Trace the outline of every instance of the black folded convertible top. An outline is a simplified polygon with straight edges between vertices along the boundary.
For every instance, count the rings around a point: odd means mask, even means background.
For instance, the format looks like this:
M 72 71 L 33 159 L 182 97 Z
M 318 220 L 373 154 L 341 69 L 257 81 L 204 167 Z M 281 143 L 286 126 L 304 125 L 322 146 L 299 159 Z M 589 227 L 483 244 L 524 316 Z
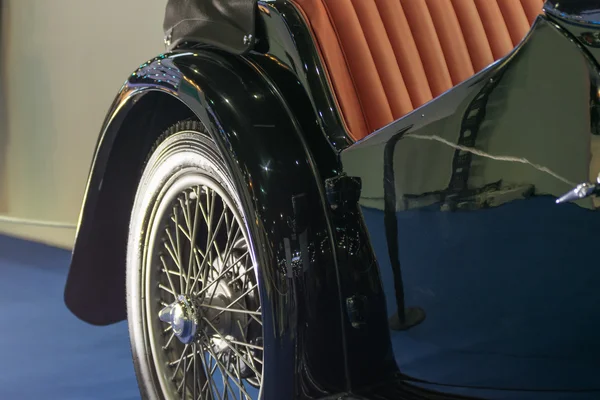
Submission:
M 255 38 L 255 22 L 257 11 L 257 0 L 168 0 L 163 27 L 168 49 L 172 49 L 184 42 L 198 42 L 213 45 L 236 54 L 243 54 L 252 48 Z

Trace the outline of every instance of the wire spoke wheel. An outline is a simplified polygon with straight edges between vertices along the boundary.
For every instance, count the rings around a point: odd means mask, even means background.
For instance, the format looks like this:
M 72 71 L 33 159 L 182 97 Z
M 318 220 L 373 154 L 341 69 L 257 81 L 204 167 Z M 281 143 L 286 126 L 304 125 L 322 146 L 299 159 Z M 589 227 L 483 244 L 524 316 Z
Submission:
M 263 343 L 262 314 L 256 260 L 242 211 L 235 193 L 221 178 L 219 164 L 208 169 L 213 173 L 205 173 L 199 168 L 179 168 L 164 181 L 147 210 L 143 232 L 140 236 L 140 302 L 142 324 L 153 384 L 162 398 L 171 399 L 252 400 L 260 397 L 263 374 Z M 137 366 L 139 375 L 145 373 L 142 366 Z M 135 357 L 136 342 L 132 339 Z

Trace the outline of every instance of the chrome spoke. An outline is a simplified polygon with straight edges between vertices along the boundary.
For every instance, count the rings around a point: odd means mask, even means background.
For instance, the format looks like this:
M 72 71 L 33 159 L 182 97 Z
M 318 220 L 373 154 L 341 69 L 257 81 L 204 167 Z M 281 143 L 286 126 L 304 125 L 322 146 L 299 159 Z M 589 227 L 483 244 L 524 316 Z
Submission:
M 206 198 L 207 202 L 207 207 L 208 219 L 206 220 L 207 224 L 207 239 L 205 247 L 206 247 L 206 253 L 207 257 L 211 265 L 214 265 L 212 252 L 213 248 L 212 243 L 216 234 L 220 228 L 220 222 L 217 226 L 213 233 L 213 221 L 214 209 L 215 193 L 207 187 L 207 194 Z M 212 195 L 212 203 L 210 200 L 208 195 L 210 192 Z M 205 274 L 208 274 L 210 269 L 206 268 Z M 208 275 L 206 276 L 203 282 L 206 282 Z
M 180 197 L 177 199 L 182 212 L 185 224 L 188 232 L 191 232 L 191 227 L 192 229 L 190 218 L 190 212 L 188 200 L 188 196 L 187 191 L 183 191 L 184 200 Z M 189 239 L 189 234 L 188 237 Z
M 238 226 L 236 222 L 237 228 L 233 234 L 229 226 L 227 209 L 225 203 L 223 202 L 224 206 L 224 210 L 226 226 L 227 238 L 224 250 L 225 255 L 223 258 L 220 254 L 220 252 L 217 241 L 213 241 L 213 245 L 219 256 L 221 264 L 225 265 L 228 259 L 233 248 L 233 244 L 235 243 L 239 233 L 241 234 L 239 224 Z
M 225 390 L 225 383 L 226 375 L 222 364 L 218 359 L 217 355 L 214 354 L 208 345 L 205 349 L 211 359 L 211 365 L 214 360 L 214 365 L 215 371 L 218 369 L 221 375 L 221 379 L 223 380 L 223 385 Z M 226 389 L 223 394 L 224 394 L 224 399 L 227 399 L 228 395 L 227 395 Z M 219 391 L 217 389 L 217 393 L 219 393 L 219 397 L 222 398 Z
M 175 292 L 161 284 L 159 284 L 158 287 L 163 290 L 171 294 L 175 297 L 176 297 L 176 296 Z
M 177 391 L 183 390 L 182 396 L 182 400 L 185 400 L 186 390 L 187 389 L 186 382 L 187 375 L 188 369 L 188 361 L 187 357 L 184 361 L 183 374 L 183 378 L 181 383 Z
M 189 234 L 181 224 L 177 223 L 174 217 L 171 217 L 170 219 L 174 224 L 177 229 L 189 240 L 191 240 L 191 238 Z
M 197 213 L 195 213 L 194 222 L 192 225 L 191 216 L 191 211 L 189 205 L 189 198 L 186 190 L 184 193 L 184 199 L 178 198 L 181 208 L 185 223 L 187 227 L 187 231 L 191 233 L 191 238 L 188 234 L 188 239 L 190 243 L 190 249 L 192 249 L 189 256 L 187 269 L 186 280 L 186 284 L 185 293 L 190 293 L 188 292 L 189 284 L 189 280 L 192 275 L 192 270 L 194 258 L 193 255 L 193 250 L 195 246 L 195 241 L 197 229 L 196 230 L 197 225 L 196 221 Z
M 251 318 L 261 325 L 262 325 L 262 321 L 256 317 L 256 315 L 260 316 L 261 315 L 260 311 L 252 311 L 244 309 L 243 305 L 239 303 L 237 305 L 241 307 L 241 309 L 234 309 L 230 308 L 233 303 L 230 306 L 226 307 L 215 306 L 213 305 L 201 304 L 201 307 L 209 308 L 214 309 L 220 310 L 221 312 L 214 316 L 213 320 L 217 318 L 224 312 L 235 312 L 243 314 L 247 314 Z
M 221 373 L 225 372 L 229 377 L 232 377 L 231 373 L 225 368 L 223 368 L 223 364 L 219 361 L 217 357 L 209 347 L 206 348 L 207 351 L 219 366 L 220 371 Z M 250 397 L 247 393 L 243 385 L 235 380 L 236 379 L 233 379 L 234 383 L 243 391 L 244 395 L 248 398 L 250 398 Z M 209 339 L 210 340 L 206 335 L 207 334 L 203 334 Z
M 183 281 L 183 273 L 182 268 L 180 263 L 179 252 L 176 248 L 178 248 L 178 243 L 176 246 L 174 243 L 170 233 L 167 229 L 166 232 L 167 236 L 171 245 L 171 248 L 165 241 L 164 246 L 171 257 L 178 269 L 180 274 L 179 279 L 180 277 L 180 288 L 182 289 L 184 288 Z M 177 252 L 177 254 L 174 253 Z
M 200 389 L 200 397 L 205 391 L 205 390 L 211 394 L 211 398 L 213 398 L 211 388 L 212 390 L 211 384 L 213 381 L 212 377 L 212 373 L 214 373 L 214 370 L 211 370 L 211 374 L 207 374 L 206 376 L 206 380 Z M 210 368 L 210 366 L 207 366 L 205 362 L 203 349 L 201 348 L 199 352 L 199 359 L 200 357 L 202 367 L 204 371 L 208 371 Z
M 166 275 L 174 297 L 176 298 L 176 290 L 171 278 L 171 273 L 174 273 L 174 271 L 169 270 L 166 265 L 166 263 L 163 256 L 161 254 L 160 259 L 163 266 L 163 267 L 162 271 L 165 272 L 165 276 Z
M 229 383 L 229 378 L 223 377 L 223 381 L 225 389 L 225 397 L 228 398 L 228 393 L 232 393 L 234 399 L 236 398 L 235 394 L 232 389 L 230 384 Z M 231 357 L 227 357 L 227 361 L 225 367 L 227 371 L 231 371 Z M 228 392 L 227 388 L 228 389 L 230 390 Z
M 225 252 L 225 255 L 223 260 L 220 261 L 224 264 L 226 264 L 227 263 L 231 255 L 233 248 L 234 250 L 234 245 L 238 240 L 240 235 L 244 236 L 243 235 L 241 231 L 239 226 L 237 226 L 237 228 L 234 234 L 232 234 L 228 233 L 228 237 L 224 252 Z M 249 254 L 247 251 L 245 254 Z
M 175 371 L 173 373 L 170 379 L 171 379 L 172 382 L 174 380 L 181 365 L 182 361 L 185 357 L 185 353 L 187 352 L 188 346 L 189 345 L 185 345 L 184 350 L 183 348 L 182 354 L 178 361 L 169 363 L 168 365 L 171 366 L 176 365 Z
M 244 272 L 240 274 L 238 274 L 235 278 L 228 282 L 229 286 L 230 285 L 238 280 L 243 278 L 251 272 L 255 272 L 255 266 L 253 265 Z
M 186 356 L 181 358 L 182 360 L 182 361 L 187 359 L 188 360 L 193 358 L 193 354 L 191 353 L 187 355 Z M 176 361 L 172 361 L 174 362 L 169 363 L 169 366 L 174 366 L 180 361 L 178 360 Z
M 172 332 L 169 338 L 166 343 L 163 347 L 163 349 L 165 349 L 169 348 L 170 345 L 175 336 L 175 334 L 176 333 Z M 172 327 L 170 326 L 169 326 L 170 328 Z
M 195 400 L 196 386 L 196 364 L 195 366 L 196 360 L 196 343 L 192 343 L 192 353 L 185 357 L 184 362 L 184 377 L 177 389 L 179 393 L 183 388 L 182 400 L 186 397 L 185 395 L 187 391 L 186 382 L 189 371 L 193 368 L 193 377 L 194 377 L 192 385 L 193 386 L 192 390 L 194 394 L 193 397 Z
M 201 357 L 202 363 L 205 371 L 212 370 L 213 374 L 212 372 L 209 379 L 207 376 L 208 383 L 209 381 L 209 387 L 206 389 L 211 389 L 211 385 L 212 386 L 212 390 L 210 391 L 212 397 L 214 398 L 214 393 L 216 393 L 219 399 L 219 400 L 223 400 L 219 392 L 213 379 L 212 378 L 215 369 L 211 369 L 212 365 L 212 364 L 207 365 L 204 355 L 202 352 Z M 213 389 L 214 391 L 213 393 L 212 391 Z
M 234 344 L 239 346 L 243 346 L 251 349 L 264 350 L 264 348 L 263 347 L 254 345 L 244 342 L 237 341 L 233 339 L 227 339 L 227 342 L 231 344 Z
M 228 272 L 235 267 L 235 265 L 239 263 L 242 260 L 239 260 L 234 263 L 228 267 L 218 276 L 211 282 L 199 292 L 195 295 L 198 297 L 202 296 L 208 289 L 220 281 L 226 274 Z
M 183 284 L 183 267 L 181 264 L 182 258 L 180 242 L 179 235 L 179 230 L 176 229 L 175 232 L 176 243 L 177 261 L 177 265 L 182 275 L 180 277 L 180 288 L 182 291 L 184 287 Z M 175 208 L 174 207 L 173 211 L 176 223 L 177 225 L 178 223 L 178 213 L 177 213 Z
M 223 308 L 225 309 L 216 314 L 213 318 L 213 320 L 223 314 L 224 312 L 229 310 L 231 306 L 235 304 L 246 295 L 248 294 L 258 286 L 256 284 L 245 292 L 240 295 L 239 297 L 232 301 L 231 302 L 229 306 Z M 262 324 L 262 322 L 258 321 L 258 322 Z M 238 305 L 242 306 L 239 304 L 238 304 Z
M 193 362 L 193 378 L 194 376 L 193 391 L 192 398 L 195 400 L 197 397 L 197 390 L 196 392 L 197 387 L 197 385 L 199 389 L 198 375 L 197 368 L 196 363 L 197 365 L 197 345 L 195 342 L 193 345 L 193 355 L 194 353 Z
M 241 325 L 241 324 L 238 319 L 237 323 L 241 333 L 242 337 L 242 340 L 243 338 L 244 342 L 248 342 L 247 338 L 246 340 L 246 335 L 244 334 L 244 330 Z M 257 369 L 254 363 L 254 358 L 250 352 L 248 352 L 249 357 L 247 358 L 255 369 Z
M 223 219 L 223 213 L 217 224 L 217 228 L 216 228 L 214 233 L 211 233 L 210 237 L 210 242 L 211 242 L 215 239 L 216 233 L 219 229 Z M 202 265 L 200 266 L 198 270 L 198 275 L 205 265 L 207 260 L 209 260 L 209 257 L 205 257 L 205 258 Z M 192 293 L 194 289 L 196 281 L 199 277 L 200 276 L 197 275 L 193 284 L 189 292 Z M 210 248 L 207 244 L 207 248 L 210 249 Z M 209 250 L 207 250 L 207 253 L 209 253 Z
M 179 277 L 183 276 L 177 271 L 176 271 L 169 269 L 163 268 L 160 270 L 166 274 L 171 275 L 173 275 Z M 184 278 L 185 280 L 185 277 Z
M 195 250 L 196 252 L 196 239 L 198 223 L 198 209 L 199 199 L 193 190 L 192 192 L 196 200 L 194 210 L 194 219 L 192 227 L 192 237 L 190 243 L 190 247 L 191 249 L 189 262 L 188 275 L 188 282 L 192 275 L 197 276 L 196 269 L 199 265 L 193 264 L 196 259 Z M 192 265 L 194 266 L 194 270 L 192 272 Z
M 200 304 L 201 307 L 220 310 L 231 312 L 235 312 L 245 314 L 257 315 L 261 315 L 261 313 L 257 311 L 251 311 L 243 309 L 235 309 L 226 307 L 222 307 L 208 304 Z
M 235 237 L 230 242 L 230 237 L 228 233 L 227 243 L 225 248 L 225 252 L 226 252 L 224 257 L 221 256 L 217 243 L 213 242 L 215 250 L 216 250 L 222 266 L 226 265 L 226 261 L 229 260 L 233 246 L 232 246 L 234 242 L 237 237 L 237 230 Z M 227 268 L 228 270 L 237 265 L 239 265 L 239 261 L 241 261 L 241 256 L 240 259 Z M 218 282 L 221 278 L 216 278 L 213 280 Z M 214 295 L 214 291 L 210 298 L 211 300 Z M 248 255 L 248 252 L 244 253 Z M 219 275 L 222 276 L 223 274 Z
M 224 337 L 208 319 L 204 318 L 203 319 L 213 330 L 220 339 L 235 353 L 238 357 L 243 358 L 242 356 L 232 344 L 229 340 Z M 260 373 L 256 370 L 253 369 L 253 371 L 257 376 L 260 380 Z
M 205 222 L 208 223 L 209 218 L 208 215 L 207 210 L 202 203 L 203 202 L 199 202 L 199 206 Z M 204 186 L 203 188 L 205 189 L 205 193 L 204 193 L 207 200 L 207 205 L 208 203 L 208 192 L 207 194 L 208 189 Z
M 236 363 L 234 371 L 237 379 L 240 384 L 242 381 L 240 369 L 239 360 Z M 243 393 L 240 387 L 239 389 L 240 399 L 242 398 L 243 394 Z M 228 367 L 232 366 L 231 365 L 231 356 L 228 361 L 229 361 L 229 363 Z M 234 397 L 235 399 L 235 394 Z

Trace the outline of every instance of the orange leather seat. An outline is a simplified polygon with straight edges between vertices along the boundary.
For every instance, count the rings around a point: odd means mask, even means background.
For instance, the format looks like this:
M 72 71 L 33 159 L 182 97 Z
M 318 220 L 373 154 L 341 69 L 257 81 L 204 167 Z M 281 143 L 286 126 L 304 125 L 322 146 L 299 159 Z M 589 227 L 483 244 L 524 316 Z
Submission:
M 542 10 L 543 0 L 293 0 L 312 31 L 325 64 L 341 113 L 351 137 L 357 140 L 401 117 L 465 80 L 511 51 L 528 32 L 532 23 Z

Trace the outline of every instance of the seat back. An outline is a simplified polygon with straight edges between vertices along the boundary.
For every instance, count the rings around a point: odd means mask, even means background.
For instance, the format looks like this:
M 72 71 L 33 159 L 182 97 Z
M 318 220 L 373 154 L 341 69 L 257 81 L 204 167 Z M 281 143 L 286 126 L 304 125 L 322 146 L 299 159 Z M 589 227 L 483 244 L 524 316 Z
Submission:
M 401 117 L 453 87 L 508 53 L 524 38 L 533 22 L 542 10 L 543 0 L 292 0 L 303 16 L 312 32 L 324 63 L 345 124 L 351 137 L 357 140 Z

